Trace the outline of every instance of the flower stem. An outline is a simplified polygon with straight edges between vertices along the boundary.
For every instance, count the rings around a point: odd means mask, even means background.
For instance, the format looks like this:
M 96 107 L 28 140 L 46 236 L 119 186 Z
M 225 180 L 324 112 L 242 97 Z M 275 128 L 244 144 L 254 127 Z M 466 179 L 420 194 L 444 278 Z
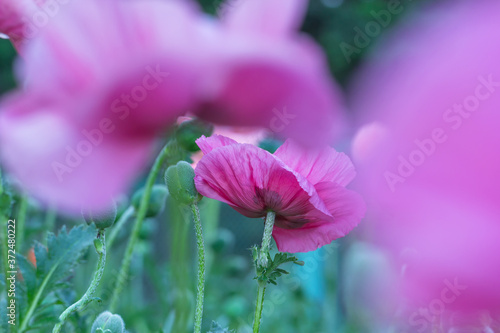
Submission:
M 128 220 L 128 219 L 134 215 L 135 211 L 134 207 L 130 205 L 123 213 L 120 218 L 114 225 L 108 238 L 108 248 L 111 249 L 118 234 L 122 229 L 125 224 Z
M 270 249 L 271 245 L 272 233 L 274 225 L 275 219 L 275 214 L 273 211 L 269 211 L 266 216 L 265 227 L 259 257 L 259 264 L 266 267 L 268 263 L 268 256 Z
M 275 212 L 269 211 L 266 217 L 264 232 L 263 236 L 261 249 L 260 249 L 258 262 L 257 264 L 263 267 L 267 267 L 268 263 L 268 257 L 271 246 L 272 233 L 274 225 L 275 219 Z M 258 280 L 258 294 L 256 304 L 255 314 L 253 328 L 253 333 L 259 333 L 261 321 L 263 307 L 266 287 L 267 282 Z
M 110 307 L 110 312 L 115 312 L 120 294 L 124 287 L 127 280 L 133 252 L 145 217 L 146 215 L 153 186 L 160 171 L 168 155 L 168 144 L 163 147 L 156 159 L 147 179 L 142 199 L 136 217 L 134 226 L 127 245 L 125 255 L 122 261 L 121 266 L 111 300 Z
M 2 170 L 0 167 L 0 194 L 2 194 L 4 190 L 3 183 L 3 179 Z
M 255 317 L 253 327 L 253 333 L 259 333 L 261 321 L 263 307 L 266 288 L 266 282 L 259 281 L 258 286 L 258 293 L 257 297 L 255 313 Z
M 81 310 L 94 300 L 93 296 L 98 286 L 103 275 L 106 261 L 106 253 L 105 234 L 104 230 L 99 230 L 96 239 L 103 245 L 95 248 L 99 256 L 96 271 L 90 285 L 88 289 L 81 299 L 69 307 L 61 314 L 59 318 L 59 322 L 54 327 L 52 333 L 59 333 L 68 317 L 73 313 L 77 311 Z
M 19 207 L 17 213 L 17 218 L 16 222 L 17 234 L 16 233 L 17 242 L 19 249 L 20 249 L 24 241 L 25 227 L 26 218 L 28 209 L 28 199 L 26 195 L 23 195 L 20 200 L 19 203 Z
M 49 232 L 52 232 L 55 228 L 56 223 L 57 219 L 57 209 L 55 205 L 50 205 L 47 209 L 44 220 L 44 227 L 45 233 L 43 238 L 46 242 Z
M 201 329 L 203 313 L 204 292 L 205 280 L 205 253 L 203 235 L 202 227 L 199 208 L 197 203 L 193 203 L 191 207 L 193 215 L 195 226 L 198 254 L 198 275 L 197 292 L 196 305 L 195 318 L 194 333 L 200 333 Z

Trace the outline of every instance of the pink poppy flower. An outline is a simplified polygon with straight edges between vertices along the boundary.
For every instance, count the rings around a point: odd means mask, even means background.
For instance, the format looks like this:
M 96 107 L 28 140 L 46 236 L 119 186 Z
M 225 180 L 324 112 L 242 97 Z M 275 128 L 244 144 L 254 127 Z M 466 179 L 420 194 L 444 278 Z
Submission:
M 147 163 L 156 138 L 194 103 L 196 77 L 203 62 L 193 50 L 193 43 L 197 44 L 196 12 L 189 6 L 177 1 L 89 1 L 70 2 L 40 33 L 24 50 L 24 59 L 20 67 L 20 79 L 26 85 L 5 99 L 0 106 L 0 143 L 2 162 L 21 182 L 23 186 L 44 201 L 57 203 L 63 210 L 79 211 L 82 204 L 96 208 L 105 208 L 110 198 L 125 190 L 133 178 Z
M 364 202 L 358 194 L 345 188 L 355 176 L 354 167 L 347 156 L 328 147 L 315 151 L 305 151 L 289 139 L 273 154 L 252 145 L 239 143 L 226 137 L 215 135 L 209 138 L 202 137 L 197 142 L 204 154 L 195 171 L 195 183 L 198 190 L 202 195 L 225 202 L 243 215 L 253 218 L 264 217 L 269 210 L 276 212 L 276 222 L 273 232 L 273 236 L 280 251 L 289 252 L 306 252 L 314 250 L 348 234 L 361 220 L 365 211 Z
M 210 67 L 206 68 L 202 83 L 201 102 L 193 112 L 199 116 L 220 125 L 265 127 L 281 137 L 292 137 L 305 144 L 329 143 L 335 134 L 338 135 L 341 127 L 341 116 L 343 109 L 340 91 L 331 78 L 325 56 L 318 46 L 308 37 L 296 32 L 300 25 L 307 7 L 307 0 L 281 0 L 277 1 L 257 0 L 232 1 L 219 24 L 214 23 L 207 36 L 211 38 L 212 52 L 214 57 Z
M 405 271 L 406 295 L 420 306 L 437 305 L 429 309 L 434 315 L 454 309 L 476 310 L 492 306 L 497 307 L 500 301 L 500 266 L 498 262 L 500 226 L 500 179 L 499 175 L 500 117 L 500 68 L 497 60 L 500 56 L 500 43 L 496 36 L 500 28 L 498 17 L 500 3 L 496 1 L 462 1 L 455 4 L 451 2 L 430 11 L 427 16 L 399 34 L 384 50 L 389 53 L 366 67 L 354 88 L 354 108 L 360 115 L 365 114 L 364 121 L 377 121 L 379 125 L 359 135 L 356 146 L 361 149 L 356 155 L 360 155 L 358 185 L 365 195 L 374 223 L 376 239 L 390 247 L 398 256 L 403 248 L 412 248 L 416 255 Z M 412 320 L 423 320 L 418 313 Z

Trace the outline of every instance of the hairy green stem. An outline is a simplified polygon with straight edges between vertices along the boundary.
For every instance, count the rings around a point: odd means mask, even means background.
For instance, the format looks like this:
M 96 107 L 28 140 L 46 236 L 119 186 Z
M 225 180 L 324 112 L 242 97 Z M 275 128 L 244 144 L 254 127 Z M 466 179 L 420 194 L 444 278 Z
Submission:
M 59 322 L 54 326 L 53 333 L 59 333 L 68 317 L 75 312 L 79 311 L 83 309 L 90 303 L 94 300 L 93 296 L 97 289 L 103 275 L 106 261 L 106 251 L 105 234 L 104 230 L 99 230 L 97 236 L 97 240 L 99 240 L 99 246 L 96 246 L 96 251 L 99 257 L 96 270 L 92 281 L 89 287 L 86 292 L 81 299 L 69 307 L 61 314 L 59 318 Z
M 265 227 L 259 257 L 259 264 L 266 267 L 268 263 L 268 256 L 270 249 L 271 245 L 272 233 L 274 225 L 275 219 L 275 214 L 273 211 L 269 211 L 266 216 Z
M 266 287 L 266 282 L 260 281 L 259 280 L 258 287 L 258 293 L 257 297 L 255 313 L 255 317 L 253 327 L 253 333 L 259 333 L 264 302 Z
M 196 202 L 191 205 L 195 226 L 198 255 L 198 275 L 197 292 L 196 305 L 195 318 L 194 333 L 200 333 L 201 329 L 203 313 L 204 292 L 205 280 L 205 253 L 203 235 L 202 227 L 199 208 Z
M 271 246 L 272 233 L 274 225 L 275 219 L 275 212 L 271 211 L 267 213 L 261 248 L 259 252 L 259 258 L 257 264 L 263 267 L 267 267 L 268 263 L 268 257 Z M 266 287 L 266 282 L 258 280 L 258 293 L 255 312 L 253 328 L 253 333 L 259 333 L 261 321 L 263 307 Z
M 118 303 L 118 299 L 125 285 L 127 279 L 134 250 L 144 219 L 145 219 L 153 186 L 160 171 L 167 158 L 169 149 L 168 150 L 169 144 L 163 147 L 156 159 L 147 179 L 140 205 L 136 217 L 134 226 L 128 242 L 124 258 L 123 258 L 115 287 L 112 296 L 110 306 L 110 311 L 115 312 Z
M 126 222 L 134 215 L 135 211 L 134 207 L 130 205 L 123 213 L 120 218 L 114 225 L 108 238 L 108 248 L 111 249 L 118 234 L 122 229 Z

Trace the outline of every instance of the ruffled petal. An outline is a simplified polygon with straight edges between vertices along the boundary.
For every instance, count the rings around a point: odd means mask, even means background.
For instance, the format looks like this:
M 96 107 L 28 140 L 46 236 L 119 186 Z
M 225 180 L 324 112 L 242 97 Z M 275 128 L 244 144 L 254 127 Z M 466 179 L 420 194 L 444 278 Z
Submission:
M 340 185 L 345 186 L 353 180 L 356 174 L 354 167 L 348 156 L 330 147 L 326 147 L 321 149 L 305 149 L 291 140 L 287 140 L 283 145 L 278 148 L 274 155 L 284 162 L 289 167 L 305 177 L 313 184 L 317 184 L 321 182 L 332 182 Z
M 329 215 L 328 210 L 316 192 L 315 187 L 305 179 L 288 168 L 280 161 L 266 151 L 254 146 L 246 144 L 237 144 L 216 148 L 204 156 L 197 166 L 195 172 L 195 183 L 198 190 L 202 195 L 227 203 L 244 215 L 252 218 L 265 216 L 268 210 L 273 210 L 279 215 L 305 215 L 309 212 L 319 211 Z
M 203 135 L 203 136 L 196 140 L 196 142 L 199 147 L 204 154 L 208 154 L 209 153 L 214 149 L 220 147 L 236 144 L 238 144 L 239 143 L 230 138 L 220 135 L 213 135 L 207 138 L 207 137 Z
M 364 202 L 360 195 L 341 186 L 331 182 L 323 182 L 316 185 L 316 189 L 333 217 L 331 221 L 322 221 L 306 223 L 300 228 L 291 228 L 285 229 L 275 225 L 273 232 L 273 236 L 277 244 L 278 250 L 282 252 L 306 252 L 313 251 L 325 245 L 329 244 L 334 240 L 344 236 L 357 226 L 363 217 L 366 211 L 366 207 Z
M 228 0 L 222 6 L 222 19 L 228 28 L 236 31 L 257 34 L 261 34 L 267 37 L 282 37 L 287 35 L 294 31 L 299 29 L 307 8 L 307 1 L 303 0 Z

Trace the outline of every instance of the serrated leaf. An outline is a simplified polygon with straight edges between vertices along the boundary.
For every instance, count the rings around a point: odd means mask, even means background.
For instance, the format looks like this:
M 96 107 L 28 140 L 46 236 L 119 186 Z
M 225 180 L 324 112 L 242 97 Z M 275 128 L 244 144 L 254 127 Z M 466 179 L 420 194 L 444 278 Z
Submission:
M 64 227 L 60 230 L 57 236 L 51 232 L 47 237 L 47 247 L 39 243 L 35 243 L 34 250 L 36 259 L 35 282 L 33 282 L 30 274 L 33 274 L 25 264 L 24 268 L 27 273 L 26 287 L 29 298 L 29 309 L 25 318 L 22 318 L 21 329 L 26 329 L 29 325 L 29 321 L 35 314 L 38 307 L 49 293 L 55 292 L 62 287 L 68 286 L 64 280 L 68 277 L 79 262 L 79 260 L 89 246 L 92 244 L 97 232 L 94 226 L 81 225 L 73 228 L 69 231 Z
M 33 298 L 33 293 L 36 289 L 37 283 L 36 274 L 36 270 L 32 263 L 25 257 L 17 253 L 16 259 L 17 257 L 17 264 L 21 272 L 24 283 L 26 287 L 27 294 L 27 298 L 28 302 Z
M 280 277 L 285 274 L 289 274 L 289 272 L 278 267 L 286 263 L 292 262 L 296 264 L 301 264 L 296 257 L 288 253 L 283 253 L 279 252 L 275 254 L 274 258 L 271 258 L 270 254 L 268 254 L 268 262 L 266 266 L 260 265 L 257 260 L 255 260 L 256 266 L 257 277 L 255 278 L 259 281 L 265 282 L 276 285 L 277 284 L 276 280 Z

